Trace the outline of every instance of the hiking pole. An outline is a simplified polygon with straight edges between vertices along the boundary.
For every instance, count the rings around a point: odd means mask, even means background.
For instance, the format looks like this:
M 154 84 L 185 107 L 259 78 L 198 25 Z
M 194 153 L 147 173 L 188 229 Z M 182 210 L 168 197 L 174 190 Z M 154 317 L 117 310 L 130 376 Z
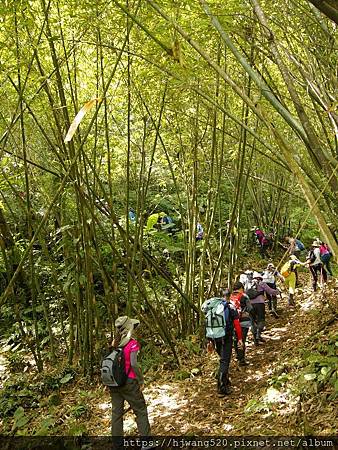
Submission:
M 323 272 L 322 268 L 324 267 L 321 267 L 320 270 L 320 287 L 323 288 L 323 283 L 324 285 L 323 278 Z

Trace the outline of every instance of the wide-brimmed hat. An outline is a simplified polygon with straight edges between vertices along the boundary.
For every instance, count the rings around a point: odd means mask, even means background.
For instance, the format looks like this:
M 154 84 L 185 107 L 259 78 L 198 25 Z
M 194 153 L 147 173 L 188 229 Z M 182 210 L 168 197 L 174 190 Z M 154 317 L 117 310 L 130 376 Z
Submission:
M 255 271 L 253 274 L 253 277 L 254 279 L 257 278 L 263 279 L 263 275 L 260 273 Z
M 321 243 L 319 240 L 314 240 L 312 244 L 313 247 L 320 247 Z
M 116 319 L 115 324 L 116 329 L 118 330 L 121 335 L 121 340 L 119 345 L 122 347 L 127 344 L 130 340 L 132 336 L 132 334 L 134 330 L 140 323 L 140 321 L 136 319 L 132 319 L 127 316 L 121 316 Z
M 248 270 L 245 271 L 244 274 L 249 275 L 253 274 L 253 271 L 248 269 Z
M 297 256 L 292 254 L 291 256 L 290 254 L 290 259 L 293 260 L 298 260 Z
M 275 267 L 273 263 L 269 263 L 267 266 L 267 268 L 271 268 L 274 269 Z
M 136 319 L 132 319 L 127 316 L 121 316 L 117 318 L 115 322 L 115 327 L 119 329 L 121 332 L 123 329 L 127 329 L 134 328 L 141 323 L 140 322 L 140 321 Z

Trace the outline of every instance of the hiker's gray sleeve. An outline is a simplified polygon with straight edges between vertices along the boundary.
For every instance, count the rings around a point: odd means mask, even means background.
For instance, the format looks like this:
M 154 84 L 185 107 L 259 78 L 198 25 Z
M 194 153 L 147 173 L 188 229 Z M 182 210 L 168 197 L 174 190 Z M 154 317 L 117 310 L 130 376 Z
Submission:
M 135 351 L 130 353 L 130 360 L 131 366 L 134 371 L 135 372 L 137 381 L 142 385 L 144 382 L 142 372 L 137 362 L 137 351 Z
M 246 304 L 246 309 L 248 313 L 251 313 L 253 310 L 254 309 L 248 296 L 245 300 Z

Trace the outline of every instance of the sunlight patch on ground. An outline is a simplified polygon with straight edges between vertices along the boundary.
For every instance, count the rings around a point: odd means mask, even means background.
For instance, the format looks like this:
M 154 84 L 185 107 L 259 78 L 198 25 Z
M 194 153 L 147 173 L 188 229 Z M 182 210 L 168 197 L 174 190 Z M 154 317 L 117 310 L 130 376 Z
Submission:
M 287 327 L 275 327 L 271 329 L 270 332 L 279 332 L 283 333 L 287 331 Z
M 100 403 L 98 406 L 98 408 L 104 411 L 111 408 L 111 403 L 109 402 L 103 402 L 105 403 Z
M 281 336 L 269 336 L 269 339 L 272 340 L 276 341 L 281 340 Z
M 285 391 L 280 391 L 272 387 L 267 389 L 265 396 L 262 399 L 264 403 L 268 405 L 275 404 L 279 410 L 279 414 L 283 415 L 287 415 L 291 413 L 295 410 L 298 400 L 298 398 L 293 395 L 289 389 Z
M 160 416 L 163 417 L 172 415 L 173 412 L 180 409 L 188 403 L 188 399 L 183 399 L 178 387 L 172 386 L 166 384 L 155 388 L 150 391 L 147 396 L 148 409 L 150 418 L 150 420 Z
M 309 296 L 300 304 L 300 309 L 306 312 L 316 307 L 315 300 L 315 298 L 313 294 Z
M 250 374 L 247 378 L 247 380 L 259 380 L 263 378 L 264 377 L 264 373 L 260 371 L 256 371 L 255 373 L 250 373 Z
M 271 387 L 267 389 L 267 392 L 265 396 L 264 397 L 264 401 L 270 403 L 285 403 L 288 401 L 288 397 L 286 392 L 282 392 L 272 387 Z

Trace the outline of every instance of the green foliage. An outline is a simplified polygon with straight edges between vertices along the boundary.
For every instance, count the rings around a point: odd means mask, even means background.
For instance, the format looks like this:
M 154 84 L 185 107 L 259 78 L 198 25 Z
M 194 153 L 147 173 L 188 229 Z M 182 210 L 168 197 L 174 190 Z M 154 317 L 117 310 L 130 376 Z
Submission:
M 90 407 L 87 405 L 82 403 L 72 407 L 70 411 L 71 415 L 75 418 L 78 418 L 82 416 L 87 415 L 90 410 Z
M 61 397 L 59 392 L 54 392 L 49 396 L 47 400 L 47 404 L 50 406 L 57 406 L 61 404 Z
M 23 428 L 29 421 L 29 417 L 25 415 L 25 413 L 24 408 L 20 406 L 20 407 L 17 408 L 14 414 L 14 421 L 12 429 L 12 432 L 14 432 L 19 429 Z
M 190 378 L 190 372 L 185 370 L 177 370 L 179 371 L 175 371 L 174 377 L 176 378 L 174 379 L 181 381 Z
M 52 417 L 48 416 L 44 418 L 43 418 L 39 424 L 39 425 L 34 433 L 34 436 L 45 436 L 49 434 L 52 428 L 55 433 L 55 419 Z
M 0 133 L 5 139 L 0 161 L 0 203 L 14 242 L 13 249 L 7 236 L 1 236 L 0 269 L 0 292 L 7 286 L 7 273 L 14 272 L 44 214 L 49 212 L 13 290 L 16 294 L 1 311 L 3 331 L 29 354 L 29 348 L 12 316 L 14 303 L 29 341 L 45 362 L 50 359 L 53 341 L 57 358 L 73 352 L 75 325 L 84 372 L 92 374 L 88 348 L 98 348 L 99 332 L 119 314 L 132 311 L 135 304 L 144 315 L 149 313 L 146 302 L 140 301 L 140 289 L 147 294 L 159 323 L 166 323 L 168 317 L 189 316 L 190 307 L 174 289 L 174 283 L 181 288 L 191 301 L 199 303 L 207 291 L 224 242 L 227 220 L 232 212 L 238 216 L 238 236 L 241 248 L 235 248 L 233 258 L 226 254 L 221 266 L 224 274 L 243 251 L 250 252 L 243 235 L 256 221 L 269 227 L 296 230 L 304 218 L 305 200 L 270 135 L 253 108 L 243 114 L 247 102 L 241 94 L 249 89 L 252 102 L 260 107 L 262 89 L 253 82 L 248 88 L 248 78 L 232 54 L 220 50 L 220 37 L 197 1 L 161 2 L 160 7 L 179 23 L 209 53 L 213 63 L 191 48 L 191 39 L 185 40 L 146 3 L 136 13 L 148 32 L 136 25 L 132 28 L 128 43 L 128 61 L 124 50 L 120 61 L 119 53 L 126 35 L 126 16 L 117 5 L 102 0 L 90 1 L 51 2 L 46 18 L 38 3 L 21 0 L 16 8 L 12 0 L 0 6 L 3 16 L 0 35 L 3 46 L 1 91 L 5 113 L 0 119 Z M 292 60 L 284 59 L 301 94 L 302 109 L 307 112 L 321 146 L 300 145 L 299 133 L 293 133 L 271 104 L 264 102 L 263 113 L 289 141 L 302 172 L 321 191 L 329 174 L 316 168 L 334 167 L 334 160 L 314 156 L 322 148 L 333 158 L 335 144 L 327 99 L 333 99 L 335 57 L 332 47 L 332 25 L 314 19 L 310 9 L 302 3 L 291 6 L 280 0 L 275 4 L 264 3 L 264 9 L 272 19 L 271 27 L 282 48 L 301 64 L 302 70 Z M 295 107 L 267 46 L 269 42 L 263 35 L 265 27 L 258 27 L 249 3 L 230 0 L 225 4 L 209 3 L 241 54 L 252 55 L 251 68 L 260 67 L 266 81 L 292 115 Z M 98 106 L 96 119 L 92 110 L 84 119 L 68 147 L 61 146 L 69 123 L 94 94 L 105 98 Z M 179 334 L 196 332 L 200 324 L 193 318 L 186 332 L 176 319 L 166 331 L 172 340 Z M 45 385 L 53 391 L 75 378 L 68 372 L 45 380 Z M 208 241 L 195 242 L 195 223 L 199 220 L 207 230 L 207 218 L 211 220 Z M 307 245 L 318 234 L 313 217 L 309 218 L 301 236 Z M 175 228 L 156 229 L 158 214 L 163 211 L 173 216 Z M 155 346 L 152 354 L 145 352 L 145 368 L 163 364 L 163 357 Z M 24 358 L 14 353 L 9 359 L 9 368 L 13 373 L 25 371 Z M 328 185 L 320 200 L 328 217 L 332 215 L 328 206 L 336 197 Z M 78 156 L 63 189 L 51 204 L 74 154 Z M 129 205 L 140 211 L 137 224 L 126 223 L 126 211 Z M 233 78 L 233 87 L 214 71 L 216 60 Z M 308 88 L 314 73 L 318 87 L 315 109 Z M 189 354 L 198 354 L 199 346 L 188 338 L 184 345 Z M 22 159 L 26 141 L 28 145 L 28 168 Z M 229 115 L 245 118 L 246 129 Z M 161 254 L 166 247 L 171 256 L 168 262 Z M 156 262 L 166 274 L 162 276 L 151 263 Z M 18 115 L 22 105 L 25 111 L 23 123 Z M 22 80 L 22 93 L 16 83 L 18 76 Z M 128 280 L 129 269 L 138 283 Z M 317 378 L 334 376 L 315 372 Z M 33 307 L 31 292 L 38 293 Z M 45 34 L 42 40 L 39 32 L 44 26 Z M 268 57 L 259 61 L 260 52 Z M 132 72 L 125 69 L 132 61 Z M 112 81 L 107 93 L 102 91 Z M 36 70 L 30 70 L 33 59 Z M 277 15 L 284 8 L 287 14 Z
M 71 373 L 67 373 L 66 375 L 62 377 L 59 381 L 60 381 L 60 384 L 65 384 L 69 382 L 69 381 L 73 379 L 73 374 Z
M 269 386 L 265 393 L 259 397 L 251 399 L 247 404 L 244 411 L 249 415 L 267 411 L 272 412 L 276 407 L 276 403 L 281 408 L 287 403 L 295 402 L 297 398 L 304 402 L 307 400 L 313 402 L 317 394 L 322 391 L 325 391 L 325 396 L 320 400 L 329 402 L 338 398 L 338 360 L 337 355 L 338 341 L 338 337 L 336 333 L 330 333 L 332 334 L 324 338 L 323 334 L 316 335 L 308 340 L 307 344 L 303 349 L 299 349 L 296 355 L 281 366 L 271 377 L 268 382 Z M 305 415 L 303 426 L 310 431 L 310 428 L 306 421 Z
M 338 398 L 338 360 L 337 356 L 338 340 L 338 335 L 332 334 L 323 342 L 316 342 L 311 351 L 304 350 L 302 354 L 302 370 L 299 376 L 299 383 L 302 389 L 304 389 L 309 392 L 313 392 L 317 393 L 327 387 L 331 390 L 330 399 Z
M 81 423 L 79 423 L 76 419 L 72 419 L 67 422 L 67 435 L 74 436 L 81 436 L 87 434 L 87 429 L 85 424 Z
M 154 225 L 156 225 L 158 221 L 159 215 L 160 214 L 157 213 L 150 215 L 148 218 L 145 230 L 147 232 L 154 232 L 154 234 L 157 230 L 154 229 Z
M 9 352 L 7 355 L 7 364 L 8 370 L 12 373 L 18 373 L 23 372 L 26 367 L 27 367 L 27 363 L 25 361 L 23 353 L 18 351 L 13 351 L 15 352 Z
M 188 338 L 183 341 L 184 345 L 190 354 L 200 354 L 201 352 L 201 344 L 197 336 L 189 336 Z
M 155 342 L 150 341 L 144 346 L 142 346 L 142 350 L 141 367 L 145 374 L 149 370 L 156 367 L 157 368 L 161 366 L 167 360 L 165 356 L 161 354 L 161 348 L 153 343 Z
M 60 403 L 61 399 L 59 392 L 60 387 L 65 384 L 70 382 L 76 375 L 76 371 L 72 367 L 67 367 L 59 373 L 52 374 L 44 374 L 40 380 L 35 382 L 31 382 L 29 374 L 17 374 L 14 381 L 12 380 L 7 381 L 0 392 L 0 414 L 3 417 L 7 417 L 12 415 L 17 408 L 21 407 L 27 409 L 34 408 L 38 408 L 41 402 L 43 397 L 50 393 L 47 402 L 50 405 L 56 405 Z
M 261 412 L 268 409 L 265 403 L 261 401 L 259 401 L 255 399 L 251 399 L 246 405 L 245 408 L 245 412 L 249 414 L 252 413 Z
M 0 415 L 3 417 L 11 416 L 19 407 L 26 408 L 34 408 L 38 407 L 41 396 L 40 386 L 38 387 L 28 381 L 28 378 L 22 375 L 18 375 L 15 382 L 11 381 L 7 381 L 4 385 L 0 393 Z
M 283 372 L 282 374 L 278 375 L 273 375 L 269 380 L 269 385 L 274 387 L 277 389 L 284 387 L 287 382 L 289 381 L 290 377 L 288 373 Z

